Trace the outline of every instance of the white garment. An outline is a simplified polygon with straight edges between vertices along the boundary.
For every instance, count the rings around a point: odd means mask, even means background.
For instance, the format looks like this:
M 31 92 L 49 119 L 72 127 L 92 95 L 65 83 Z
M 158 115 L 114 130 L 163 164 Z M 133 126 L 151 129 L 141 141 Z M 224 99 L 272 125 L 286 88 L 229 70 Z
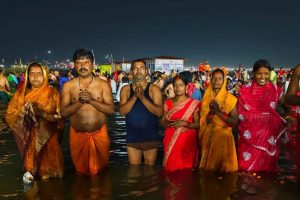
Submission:
M 116 100 L 119 102 L 120 102 L 120 94 L 122 87 L 129 84 L 130 83 L 121 83 L 118 89 L 116 96 Z
M 116 87 L 117 87 L 115 80 L 111 79 L 111 84 L 112 92 L 114 95 L 117 91 Z

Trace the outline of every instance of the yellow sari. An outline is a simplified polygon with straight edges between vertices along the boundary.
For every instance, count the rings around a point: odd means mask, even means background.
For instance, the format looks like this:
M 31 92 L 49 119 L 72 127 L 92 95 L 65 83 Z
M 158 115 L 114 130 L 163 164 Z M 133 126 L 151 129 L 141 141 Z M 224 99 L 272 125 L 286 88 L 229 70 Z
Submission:
M 39 109 L 54 116 L 60 116 L 60 96 L 57 90 L 49 87 L 46 69 L 42 67 L 44 79 L 44 83 L 41 87 L 31 91 L 28 87 L 28 67 L 26 70 L 25 78 L 24 82 L 16 92 L 9 104 L 6 113 L 6 121 L 15 137 L 17 145 L 23 159 L 24 169 L 34 175 L 39 175 L 45 178 L 48 177 L 61 177 L 63 173 L 63 157 L 60 145 L 59 144 L 58 139 L 63 127 L 63 120 L 58 120 L 55 122 L 50 122 L 44 119 L 37 117 L 32 107 L 33 102 L 37 104 Z
M 231 94 L 226 91 L 226 82 L 225 80 L 221 89 L 217 95 L 214 92 L 211 85 L 207 89 L 203 98 L 201 111 L 200 114 L 200 127 L 199 132 L 200 142 L 202 149 L 202 154 L 200 164 L 200 169 L 216 171 L 225 172 L 233 172 L 238 170 L 238 166 L 235 143 L 234 138 L 232 134 L 232 128 L 225 123 L 221 118 L 216 115 L 214 115 L 210 123 L 207 124 L 206 118 L 209 112 L 210 112 L 209 105 L 212 100 L 216 100 L 218 103 L 221 111 L 229 114 L 233 109 L 237 103 L 237 99 Z

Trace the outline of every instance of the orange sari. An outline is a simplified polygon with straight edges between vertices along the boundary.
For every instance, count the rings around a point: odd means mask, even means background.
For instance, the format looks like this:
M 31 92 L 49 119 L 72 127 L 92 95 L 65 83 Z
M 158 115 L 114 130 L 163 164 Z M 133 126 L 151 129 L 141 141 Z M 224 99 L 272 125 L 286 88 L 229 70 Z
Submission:
M 210 103 L 213 99 L 217 101 L 220 107 L 220 110 L 228 114 L 232 111 L 236 104 L 237 100 L 234 96 L 226 91 L 226 82 L 225 80 L 221 89 L 216 96 L 210 84 L 204 95 L 202 103 L 202 108 L 200 114 L 200 141 L 202 148 L 202 155 L 200 163 L 200 169 L 216 171 L 225 172 L 233 172 L 238 170 L 238 166 L 236 150 L 234 138 L 232 134 L 232 128 L 226 124 L 223 120 L 216 115 L 215 114 L 211 122 L 207 125 L 206 117 L 210 111 L 209 106 Z
M 96 174 L 101 171 L 104 167 L 108 165 L 109 159 L 109 154 L 110 142 L 107 130 L 107 126 L 103 125 L 100 130 L 96 131 L 92 133 L 86 132 L 76 132 L 74 128 L 70 127 L 70 147 L 72 160 L 77 172 L 85 174 Z
M 63 174 L 63 157 L 60 145 L 58 141 L 58 138 L 63 129 L 62 120 L 57 120 L 57 122 L 50 122 L 44 119 L 39 118 L 36 116 L 32 107 L 32 103 L 36 103 L 39 109 L 58 118 L 60 117 L 60 97 L 58 91 L 49 87 L 48 83 L 47 72 L 43 66 L 44 83 L 40 88 L 33 90 L 27 89 L 28 81 L 28 69 L 26 70 L 25 81 L 20 88 L 19 87 L 9 104 L 6 113 L 6 121 L 15 137 L 17 145 L 23 159 L 24 169 L 34 175 L 38 175 L 44 178 L 53 177 L 61 177 Z

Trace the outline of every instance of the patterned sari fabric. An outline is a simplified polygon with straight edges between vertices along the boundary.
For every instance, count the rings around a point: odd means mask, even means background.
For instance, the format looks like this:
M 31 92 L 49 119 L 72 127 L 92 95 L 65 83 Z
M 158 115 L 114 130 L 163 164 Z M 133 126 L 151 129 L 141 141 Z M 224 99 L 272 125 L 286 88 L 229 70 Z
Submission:
M 63 174 L 63 157 L 60 145 L 59 144 L 58 139 L 63 127 L 62 121 L 51 122 L 37 117 L 33 110 L 32 103 L 36 103 L 39 109 L 43 111 L 56 116 L 60 116 L 60 97 L 58 91 L 48 86 L 48 81 L 46 71 L 43 66 L 44 82 L 40 88 L 33 90 L 27 89 L 28 69 L 26 71 L 26 76 L 25 81 L 19 89 L 17 90 L 9 104 L 6 114 L 6 120 L 14 135 L 23 160 L 24 169 L 34 175 L 38 175 L 44 178 L 53 177 L 61 177 Z
M 164 160 L 163 165 L 167 171 L 173 171 L 182 169 L 195 168 L 197 163 L 197 159 L 199 150 L 198 141 L 196 130 L 185 127 L 181 127 L 176 129 L 172 127 L 168 127 L 165 131 L 165 136 L 163 141 L 164 147 Z M 199 110 L 199 101 L 188 98 L 190 99 L 186 100 L 173 107 L 171 99 L 166 100 L 164 107 L 165 111 L 167 111 L 166 119 L 169 121 L 180 120 L 184 120 L 189 122 L 193 122 L 193 114 Z
M 298 116 L 297 130 L 296 139 L 296 159 L 297 169 L 298 179 L 298 183 L 300 183 L 300 117 Z
M 238 129 L 239 135 L 238 147 L 239 169 L 252 172 L 266 171 L 269 172 L 276 172 L 277 168 L 277 163 L 279 155 L 279 146 L 278 141 L 280 137 L 285 131 L 286 122 L 275 110 L 279 99 L 282 94 L 282 89 L 277 87 L 269 81 L 265 86 L 261 86 L 255 81 L 254 81 L 240 88 L 238 103 L 239 123 Z
M 226 172 L 234 172 L 238 170 L 237 159 L 235 144 L 234 138 L 232 134 L 232 127 L 225 123 L 221 118 L 216 115 L 214 115 L 211 122 L 207 123 L 206 119 L 209 112 L 210 112 L 209 105 L 212 100 L 216 100 L 218 102 L 220 110 L 228 114 L 233 110 L 236 104 L 237 100 L 234 96 L 226 91 L 226 82 L 225 80 L 221 89 L 217 95 L 214 92 L 211 85 L 209 87 L 206 91 L 203 98 L 202 104 L 202 108 L 200 114 L 200 140 L 202 148 L 202 155 L 200 163 L 200 169 L 213 171 Z

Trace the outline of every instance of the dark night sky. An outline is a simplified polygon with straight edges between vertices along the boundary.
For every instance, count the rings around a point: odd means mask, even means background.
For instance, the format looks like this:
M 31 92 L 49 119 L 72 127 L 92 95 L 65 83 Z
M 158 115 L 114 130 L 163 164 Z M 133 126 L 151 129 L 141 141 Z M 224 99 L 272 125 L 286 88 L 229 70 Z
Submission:
M 70 59 L 75 49 L 79 47 L 83 47 L 94 50 L 97 62 L 106 62 L 105 55 L 112 54 L 115 60 L 130 59 L 152 56 L 167 55 L 188 58 L 188 65 L 197 65 L 200 61 L 207 60 L 213 65 L 224 65 L 235 66 L 239 64 L 252 65 L 258 58 L 266 58 L 276 67 L 280 65 L 293 66 L 300 62 L 300 2 L 287 0 L 278 1 L 272 0 L 266 1 L 262 0 L 218 1 L 212 0 L 208 1 L 194 0 L 154 0 L 150 1 L 134 0 L 77 0 L 55 1 L 32 0 L 24 1 L 12 0 L 1 2 L 0 21 L 0 57 L 7 61 L 21 58 L 32 61 L 35 56 L 38 60 L 47 59 Z M 52 54 L 47 56 L 47 50 L 52 50 Z

